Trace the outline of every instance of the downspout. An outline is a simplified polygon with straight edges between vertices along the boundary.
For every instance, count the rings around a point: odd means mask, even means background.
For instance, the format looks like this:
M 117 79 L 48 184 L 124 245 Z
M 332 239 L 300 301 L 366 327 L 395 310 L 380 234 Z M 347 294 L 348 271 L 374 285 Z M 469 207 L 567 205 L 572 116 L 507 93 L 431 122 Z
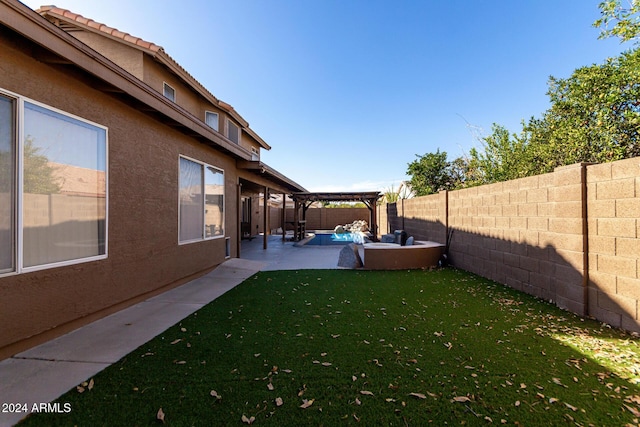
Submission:
M 282 201 L 281 222 L 282 234 L 282 238 L 283 244 L 286 240 L 286 193 L 282 192 Z

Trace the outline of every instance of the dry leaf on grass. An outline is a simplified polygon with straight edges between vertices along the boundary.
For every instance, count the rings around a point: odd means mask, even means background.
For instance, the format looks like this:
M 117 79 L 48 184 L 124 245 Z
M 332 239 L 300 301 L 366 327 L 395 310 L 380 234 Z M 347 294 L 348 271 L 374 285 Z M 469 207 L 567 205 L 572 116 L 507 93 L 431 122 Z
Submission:
M 300 408 L 305 409 L 313 405 L 314 399 L 308 399 L 310 400 L 304 399 L 302 405 L 300 405 Z
M 214 390 L 211 390 L 210 395 L 215 398 L 219 400 L 223 398 Z
M 567 403 L 565 403 L 565 406 L 571 410 L 575 412 L 579 409 L 578 408 Z
M 300 397 L 305 393 L 306 389 L 306 385 L 304 383 L 303 385 L 299 392 L 298 393 L 298 397 Z
M 93 378 L 91 378 L 87 386 L 88 390 L 92 390 L 94 386 L 94 382 Z
M 92 387 L 93 389 L 93 380 L 92 378 L 90 383 L 89 383 L 86 381 L 83 382 L 75 388 L 77 389 L 78 393 L 83 393 L 86 389 L 88 386 L 89 388 L 90 391 Z M 89 387 L 90 384 L 91 387 Z
M 371 391 L 363 390 L 359 392 L 361 393 L 359 394 L 366 395 L 374 396 L 374 395 Z
M 275 403 L 277 407 L 279 407 L 283 405 L 283 399 L 279 397 L 278 396 L 275 400 Z
M 555 384 L 563 387 L 568 388 L 567 386 L 562 383 L 561 379 L 557 378 L 552 378 L 552 380 Z
M 255 422 L 255 418 L 256 417 L 252 416 L 249 418 L 244 415 L 243 414 L 241 419 L 243 423 L 250 425 L 254 423 Z
M 274 389 L 274 387 L 272 383 L 268 383 L 267 386 L 268 390 L 273 391 Z
M 156 419 L 160 421 L 164 424 L 165 422 L 165 414 L 162 409 L 161 407 L 160 407 L 156 415 Z
M 469 402 L 471 401 L 468 397 L 464 396 L 457 396 L 453 398 L 452 401 L 463 403 L 465 402 Z
M 640 411 L 637 409 L 633 407 L 626 404 L 623 404 L 624 407 L 636 417 L 640 417 Z
M 415 397 L 419 399 L 426 399 L 426 395 L 425 395 L 421 393 L 413 393 L 413 392 L 408 395 L 411 396 Z

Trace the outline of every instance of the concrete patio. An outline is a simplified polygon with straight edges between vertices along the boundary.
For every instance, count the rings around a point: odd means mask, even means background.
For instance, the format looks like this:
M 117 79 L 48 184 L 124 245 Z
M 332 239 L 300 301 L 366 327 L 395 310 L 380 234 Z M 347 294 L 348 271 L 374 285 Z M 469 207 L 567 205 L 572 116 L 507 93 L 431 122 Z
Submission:
M 282 235 L 273 235 L 268 237 L 268 248 L 265 252 L 263 248 L 263 235 L 251 240 L 243 240 L 241 244 L 241 258 L 264 263 L 263 271 L 278 270 L 319 269 L 334 269 L 339 268 L 337 264 L 340 251 L 345 246 L 339 245 L 332 246 L 306 245 L 298 247 L 291 241 L 282 242 Z M 362 257 L 362 248 L 360 248 Z
M 268 236 L 268 250 L 263 250 L 263 237 L 242 241 L 241 258 L 230 259 L 206 275 L 181 286 L 137 304 L 0 362 L 0 403 L 13 403 L 26 404 L 29 409 L 35 404 L 51 402 L 69 390 L 116 362 L 127 354 L 261 270 L 330 269 L 337 268 L 338 254 L 343 246 L 311 246 L 295 247 L 291 241 L 283 242 L 281 236 Z M 28 414 L 0 412 L 0 427 L 13 426 Z

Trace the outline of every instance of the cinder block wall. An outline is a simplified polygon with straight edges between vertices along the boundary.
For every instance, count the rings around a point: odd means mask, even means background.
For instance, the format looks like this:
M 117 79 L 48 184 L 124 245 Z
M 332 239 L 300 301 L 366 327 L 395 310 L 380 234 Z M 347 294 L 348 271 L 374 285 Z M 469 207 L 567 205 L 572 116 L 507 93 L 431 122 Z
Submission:
M 307 230 L 332 230 L 338 225 L 343 225 L 351 223 L 357 220 L 363 220 L 369 223 L 370 219 L 369 208 L 312 208 L 307 210 L 306 218 L 307 222 L 306 226 Z
M 590 314 L 612 325 L 621 327 L 628 330 L 638 330 L 640 290 L 640 157 L 615 162 L 589 166 L 587 176 L 588 243 L 589 251 L 589 310 Z
M 593 316 L 612 325 L 640 332 L 640 157 L 617 162 L 599 165 L 576 164 L 558 168 L 552 173 L 401 201 L 381 208 L 386 214 L 386 221 L 390 230 L 402 228 L 419 239 L 445 242 L 447 228 L 454 232 L 450 245 L 450 258 L 453 265 L 556 303 L 561 307 L 580 314 Z
M 332 230 L 338 225 L 343 225 L 351 223 L 357 220 L 364 220 L 369 224 L 370 218 L 369 208 L 309 208 L 306 213 L 306 229 L 310 231 L 315 230 Z M 270 221 L 271 229 L 274 230 L 280 227 L 282 209 L 273 207 L 270 210 Z M 290 208 L 286 210 L 286 221 L 291 222 L 294 220 L 294 209 Z M 286 227 L 290 230 L 290 224 Z M 300 214 L 300 219 L 302 218 L 302 214 Z

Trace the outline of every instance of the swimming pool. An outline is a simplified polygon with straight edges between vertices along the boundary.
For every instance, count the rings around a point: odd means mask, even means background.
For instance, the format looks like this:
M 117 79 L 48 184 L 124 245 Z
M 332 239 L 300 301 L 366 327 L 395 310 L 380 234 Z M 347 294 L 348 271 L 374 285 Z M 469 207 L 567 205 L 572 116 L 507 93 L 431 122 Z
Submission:
M 316 232 L 314 237 L 305 244 L 308 245 L 344 245 L 355 242 L 360 244 L 364 243 L 364 239 L 362 233 L 343 233 L 339 234 L 328 232 L 324 233 L 322 232 Z

